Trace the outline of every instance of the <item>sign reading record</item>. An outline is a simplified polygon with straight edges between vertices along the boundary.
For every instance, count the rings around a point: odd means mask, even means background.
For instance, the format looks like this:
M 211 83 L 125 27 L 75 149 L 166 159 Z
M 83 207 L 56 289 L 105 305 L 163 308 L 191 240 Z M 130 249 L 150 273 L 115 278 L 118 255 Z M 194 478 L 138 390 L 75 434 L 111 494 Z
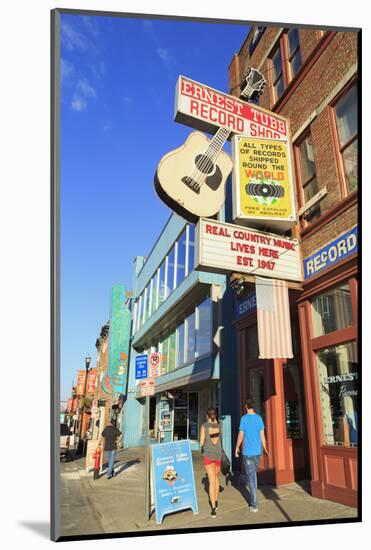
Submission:
M 201 270 L 222 273 L 238 272 L 292 281 L 301 282 L 303 278 L 298 243 L 297 239 L 289 239 L 273 234 L 250 229 L 242 226 L 201 218 L 196 227 L 195 236 L 195 268 Z

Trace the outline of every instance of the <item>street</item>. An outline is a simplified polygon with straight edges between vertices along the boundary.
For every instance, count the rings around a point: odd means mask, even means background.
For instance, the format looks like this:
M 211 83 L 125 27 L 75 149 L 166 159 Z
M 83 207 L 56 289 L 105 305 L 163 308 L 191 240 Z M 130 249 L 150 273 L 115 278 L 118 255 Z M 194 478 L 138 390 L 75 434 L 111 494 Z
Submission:
M 211 518 L 207 494 L 207 483 L 201 455 L 197 453 L 193 455 L 193 460 L 199 509 L 199 514 L 195 515 L 189 510 L 166 516 L 162 525 L 156 525 L 154 513 L 148 522 L 144 517 L 144 485 L 145 473 L 143 448 L 132 448 L 117 452 L 115 465 L 116 477 L 109 480 L 103 474 L 99 480 L 93 480 L 93 473 L 85 473 L 85 459 L 61 463 L 61 514 L 62 536 L 71 536 L 92 534 L 145 531 L 239 525 L 347 518 L 356 518 L 357 509 L 333 502 L 311 497 L 307 491 L 307 485 L 295 483 L 278 487 L 260 486 L 258 491 L 259 503 L 259 511 L 256 515 L 249 511 L 247 502 L 248 494 L 244 486 L 233 480 L 227 485 L 222 475 L 218 510 L 216 519 Z

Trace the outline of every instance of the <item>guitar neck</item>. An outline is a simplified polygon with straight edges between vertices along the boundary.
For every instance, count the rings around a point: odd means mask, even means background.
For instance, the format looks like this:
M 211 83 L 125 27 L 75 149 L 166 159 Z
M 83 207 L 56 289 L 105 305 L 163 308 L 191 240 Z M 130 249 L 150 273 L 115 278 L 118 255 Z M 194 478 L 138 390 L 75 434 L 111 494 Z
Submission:
M 205 153 L 210 159 L 215 159 L 216 157 L 222 149 L 230 134 L 230 130 L 226 128 L 220 127 L 212 139 Z

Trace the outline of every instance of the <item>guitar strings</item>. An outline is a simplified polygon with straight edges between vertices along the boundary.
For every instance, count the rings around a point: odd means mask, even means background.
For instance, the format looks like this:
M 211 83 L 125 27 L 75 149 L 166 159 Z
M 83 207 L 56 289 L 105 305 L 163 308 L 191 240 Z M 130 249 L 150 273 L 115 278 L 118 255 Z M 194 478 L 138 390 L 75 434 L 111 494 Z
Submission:
M 221 134 L 221 130 L 224 130 L 224 128 L 220 127 L 210 143 L 207 147 L 205 151 L 201 155 L 206 157 L 206 159 L 202 160 L 199 166 L 195 168 L 190 178 L 195 181 L 199 186 L 201 188 L 203 184 L 202 179 L 206 180 L 207 174 L 203 174 L 201 169 L 206 168 L 209 158 L 207 154 L 208 149 L 214 147 L 213 142 L 214 139 L 214 144 L 217 144 Z M 199 172 L 201 173 L 199 176 L 198 173 Z
M 200 190 L 202 186 L 206 181 L 208 174 L 203 174 L 201 169 L 206 168 L 209 161 L 214 162 L 220 153 L 225 142 L 231 132 L 230 130 L 224 127 L 220 127 L 211 142 L 208 146 L 206 150 L 203 154 L 206 158 L 201 163 L 198 169 L 197 168 L 192 179 L 194 179 L 199 185 Z M 202 172 L 198 179 L 197 176 L 197 171 Z M 207 152 L 210 149 L 212 152 L 210 156 Z

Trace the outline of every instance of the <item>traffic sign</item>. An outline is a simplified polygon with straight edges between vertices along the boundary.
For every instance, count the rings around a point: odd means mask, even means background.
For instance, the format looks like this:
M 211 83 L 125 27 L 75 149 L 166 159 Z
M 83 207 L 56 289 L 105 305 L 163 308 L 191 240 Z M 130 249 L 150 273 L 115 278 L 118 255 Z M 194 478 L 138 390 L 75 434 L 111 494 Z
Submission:
M 141 394 L 142 397 L 153 396 L 155 393 L 155 383 L 153 379 L 145 379 L 147 380 L 143 380 L 140 382 Z
M 141 355 L 137 355 L 135 361 L 135 379 L 138 380 L 142 380 L 147 378 L 148 376 L 148 356 L 147 354 L 143 354 Z
M 160 376 L 161 374 L 161 354 L 157 352 L 150 354 L 148 358 L 149 368 L 149 375 L 151 378 L 155 378 Z

